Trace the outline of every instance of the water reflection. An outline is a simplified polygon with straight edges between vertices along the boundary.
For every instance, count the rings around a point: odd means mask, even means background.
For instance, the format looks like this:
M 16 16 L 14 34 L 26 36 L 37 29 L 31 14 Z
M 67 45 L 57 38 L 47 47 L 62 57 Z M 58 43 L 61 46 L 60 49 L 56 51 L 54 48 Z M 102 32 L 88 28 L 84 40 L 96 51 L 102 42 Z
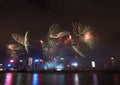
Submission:
M 58 77 L 56 73 L 57 80 L 56 85 L 65 85 L 65 75 L 63 74 L 59 74 L 59 75 Z
M 97 74 L 93 74 L 93 85 L 98 85 L 98 79 Z
M 26 80 L 26 84 L 24 85 L 31 85 L 32 79 L 32 74 L 29 73 L 25 76 L 27 76 Z M 21 82 L 22 82 L 22 81 L 21 80 Z
M 7 73 L 5 76 L 5 84 L 3 85 L 12 85 L 12 81 L 13 73 Z
M 42 77 L 42 84 L 47 85 L 51 84 L 52 85 L 66 85 L 65 82 L 65 75 L 63 74 L 43 74 Z
M 3 73 L 5 74 L 0 74 L 0 85 L 120 85 L 120 76 L 119 74 L 115 74 L 109 73 L 111 74 L 103 73 L 96 74 L 88 73 L 84 73 L 76 74 L 78 73 L 72 74 L 49 74 L 33 73 Z
M 21 81 L 22 77 L 22 74 L 20 72 L 17 77 L 16 84 L 16 85 L 20 85 L 22 80 Z
M 114 85 L 120 85 L 120 79 L 118 74 L 115 74 L 113 75 Z
M 39 84 L 38 77 L 38 73 L 34 73 L 32 77 L 32 85 L 38 85 Z
M 55 82 L 52 82 L 52 85 L 56 85 L 57 77 L 58 76 L 54 74 L 51 78 L 53 79 L 51 80 Z
M 42 85 L 43 81 L 42 80 L 42 76 L 43 78 L 42 74 L 39 74 L 39 78 L 38 76 L 39 80 L 39 85 Z
M 71 74 L 67 74 L 67 85 L 71 85 L 71 80 L 72 82 L 71 75 Z
M 74 85 L 80 85 L 79 78 L 78 74 L 75 74 L 74 77 Z

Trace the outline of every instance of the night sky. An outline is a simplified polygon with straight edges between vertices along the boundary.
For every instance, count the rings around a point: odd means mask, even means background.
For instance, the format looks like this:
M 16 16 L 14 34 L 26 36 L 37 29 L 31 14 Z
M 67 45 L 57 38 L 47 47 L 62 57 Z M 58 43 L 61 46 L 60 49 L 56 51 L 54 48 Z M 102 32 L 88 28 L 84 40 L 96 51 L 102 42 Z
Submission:
M 98 0 L 100 1 L 92 0 L 0 0 L 0 49 L 0 54 L 1 60 L 0 58 L 0 63 L 7 60 L 8 56 L 6 54 L 6 44 L 13 42 L 11 35 L 14 32 L 19 34 L 22 35 L 28 30 L 29 31 L 29 35 L 28 36 L 30 40 L 40 43 L 39 42 L 40 39 L 45 39 L 46 36 L 48 32 L 48 28 L 54 23 L 60 24 L 60 25 L 64 26 L 65 30 L 71 31 L 72 29 L 72 22 L 79 21 L 84 24 L 91 26 L 95 28 L 95 32 L 97 36 L 96 43 L 96 47 L 92 50 L 87 51 L 86 55 L 90 57 L 87 58 L 101 59 L 101 61 L 108 59 L 112 56 L 118 59 L 120 59 L 120 10 L 119 11 L 120 6 L 119 3 L 114 0 Z

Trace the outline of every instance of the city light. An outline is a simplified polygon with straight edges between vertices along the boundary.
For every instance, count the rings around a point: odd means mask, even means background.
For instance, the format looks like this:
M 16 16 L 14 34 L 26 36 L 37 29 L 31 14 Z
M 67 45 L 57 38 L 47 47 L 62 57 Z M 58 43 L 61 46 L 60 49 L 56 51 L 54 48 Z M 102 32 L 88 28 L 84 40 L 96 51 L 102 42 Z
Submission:
M 0 71 L 3 71 L 3 67 L 2 69 L 3 64 L 0 64 Z
M 113 58 L 115 57 L 111 57 L 111 60 L 115 59 Z
M 112 63 L 113 67 L 115 66 L 115 61 L 114 57 L 112 57 L 110 58 Z
M 11 61 L 10 59 L 10 63 L 13 63 L 14 62 L 13 58 Z
M 39 58 L 40 62 L 44 62 L 42 61 L 44 60 L 40 59 Z
M 69 63 L 67 66 L 68 67 L 70 67 Z
M 11 64 L 6 65 L 9 67 L 11 67 Z
M 92 67 L 95 67 L 95 61 L 90 62 L 92 63 Z
M 70 64 L 73 66 L 76 67 L 78 66 L 78 63 L 76 62 Z
M 63 68 L 63 65 L 59 65 L 55 66 L 56 70 L 59 71 L 63 70 L 64 66 Z
M 28 65 L 31 66 L 33 62 L 33 58 L 31 57 L 29 57 L 28 60 Z
M 23 62 L 23 60 L 20 60 L 20 62 Z
M 60 60 L 64 60 L 64 58 L 60 58 Z
M 35 62 L 38 62 L 40 60 L 36 59 Z
M 0 68 L 0 71 L 3 71 L 3 68 Z

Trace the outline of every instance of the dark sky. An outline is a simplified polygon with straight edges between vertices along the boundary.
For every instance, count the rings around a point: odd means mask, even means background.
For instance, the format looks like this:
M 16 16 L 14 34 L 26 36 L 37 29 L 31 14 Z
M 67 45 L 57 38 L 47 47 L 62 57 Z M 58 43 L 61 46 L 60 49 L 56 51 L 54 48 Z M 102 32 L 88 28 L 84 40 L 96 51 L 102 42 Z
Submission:
M 48 29 L 52 23 L 56 23 L 64 26 L 66 31 L 67 30 L 72 30 L 72 22 L 76 21 L 80 21 L 84 24 L 89 25 L 95 28 L 95 31 L 97 35 L 97 40 L 95 49 L 89 52 L 90 56 L 94 56 L 96 58 L 102 58 L 102 59 L 106 57 L 115 56 L 117 59 L 120 55 L 120 13 L 119 9 L 120 7 L 119 3 L 114 0 L 98 0 L 100 1 L 92 0 L 0 0 L 0 49 L 0 58 L 1 56 L 0 62 L 7 59 L 6 54 L 6 44 L 10 43 L 12 40 L 11 35 L 14 31 L 15 32 L 22 35 L 28 30 L 29 32 L 29 39 L 39 41 L 39 39 L 44 39 L 47 34 Z

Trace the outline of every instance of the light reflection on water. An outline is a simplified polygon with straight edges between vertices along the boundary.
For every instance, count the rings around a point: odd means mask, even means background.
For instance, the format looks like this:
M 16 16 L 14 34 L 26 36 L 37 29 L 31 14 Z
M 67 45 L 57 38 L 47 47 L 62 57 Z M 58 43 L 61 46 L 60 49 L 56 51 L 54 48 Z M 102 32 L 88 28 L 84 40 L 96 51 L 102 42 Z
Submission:
M 120 79 L 118 75 L 119 74 L 115 74 L 114 73 L 113 78 L 115 85 L 120 85 Z
M 70 74 L 67 74 L 67 85 L 71 85 L 71 80 L 72 82 L 71 75 Z
M 74 85 L 80 85 L 79 78 L 78 74 L 75 74 L 74 77 Z
M 13 74 L 11 73 L 7 73 L 5 76 L 5 84 L 3 85 L 12 85 L 12 80 Z
M 103 73 L 103 75 L 101 72 L 101 74 L 84 73 L 67 74 L 61 73 L 57 74 L 53 73 L 55 74 L 51 73 L 53 74 L 32 73 L 0 73 L 0 85 L 120 85 L 120 74 L 116 74 L 118 73 L 114 74 L 111 73 L 107 74 Z
M 30 73 L 26 74 L 27 78 L 26 79 L 26 84 L 23 84 L 24 85 L 31 85 L 32 79 L 32 74 L 28 74 Z M 21 85 L 22 85 L 22 84 L 21 84 Z
M 39 82 L 38 78 L 39 80 L 38 76 L 40 76 L 36 73 L 35 72 L 32 76 L 32 85 L 39 85 L 38 81 Z
M 16 85 L 20 85 L 22 77 L 22 76 L 21 72 L 20 74 L 18 74 L 16 82 Z
M 98 85 L 98 79 L 97 74 L 93 74 L 93 85 Z

